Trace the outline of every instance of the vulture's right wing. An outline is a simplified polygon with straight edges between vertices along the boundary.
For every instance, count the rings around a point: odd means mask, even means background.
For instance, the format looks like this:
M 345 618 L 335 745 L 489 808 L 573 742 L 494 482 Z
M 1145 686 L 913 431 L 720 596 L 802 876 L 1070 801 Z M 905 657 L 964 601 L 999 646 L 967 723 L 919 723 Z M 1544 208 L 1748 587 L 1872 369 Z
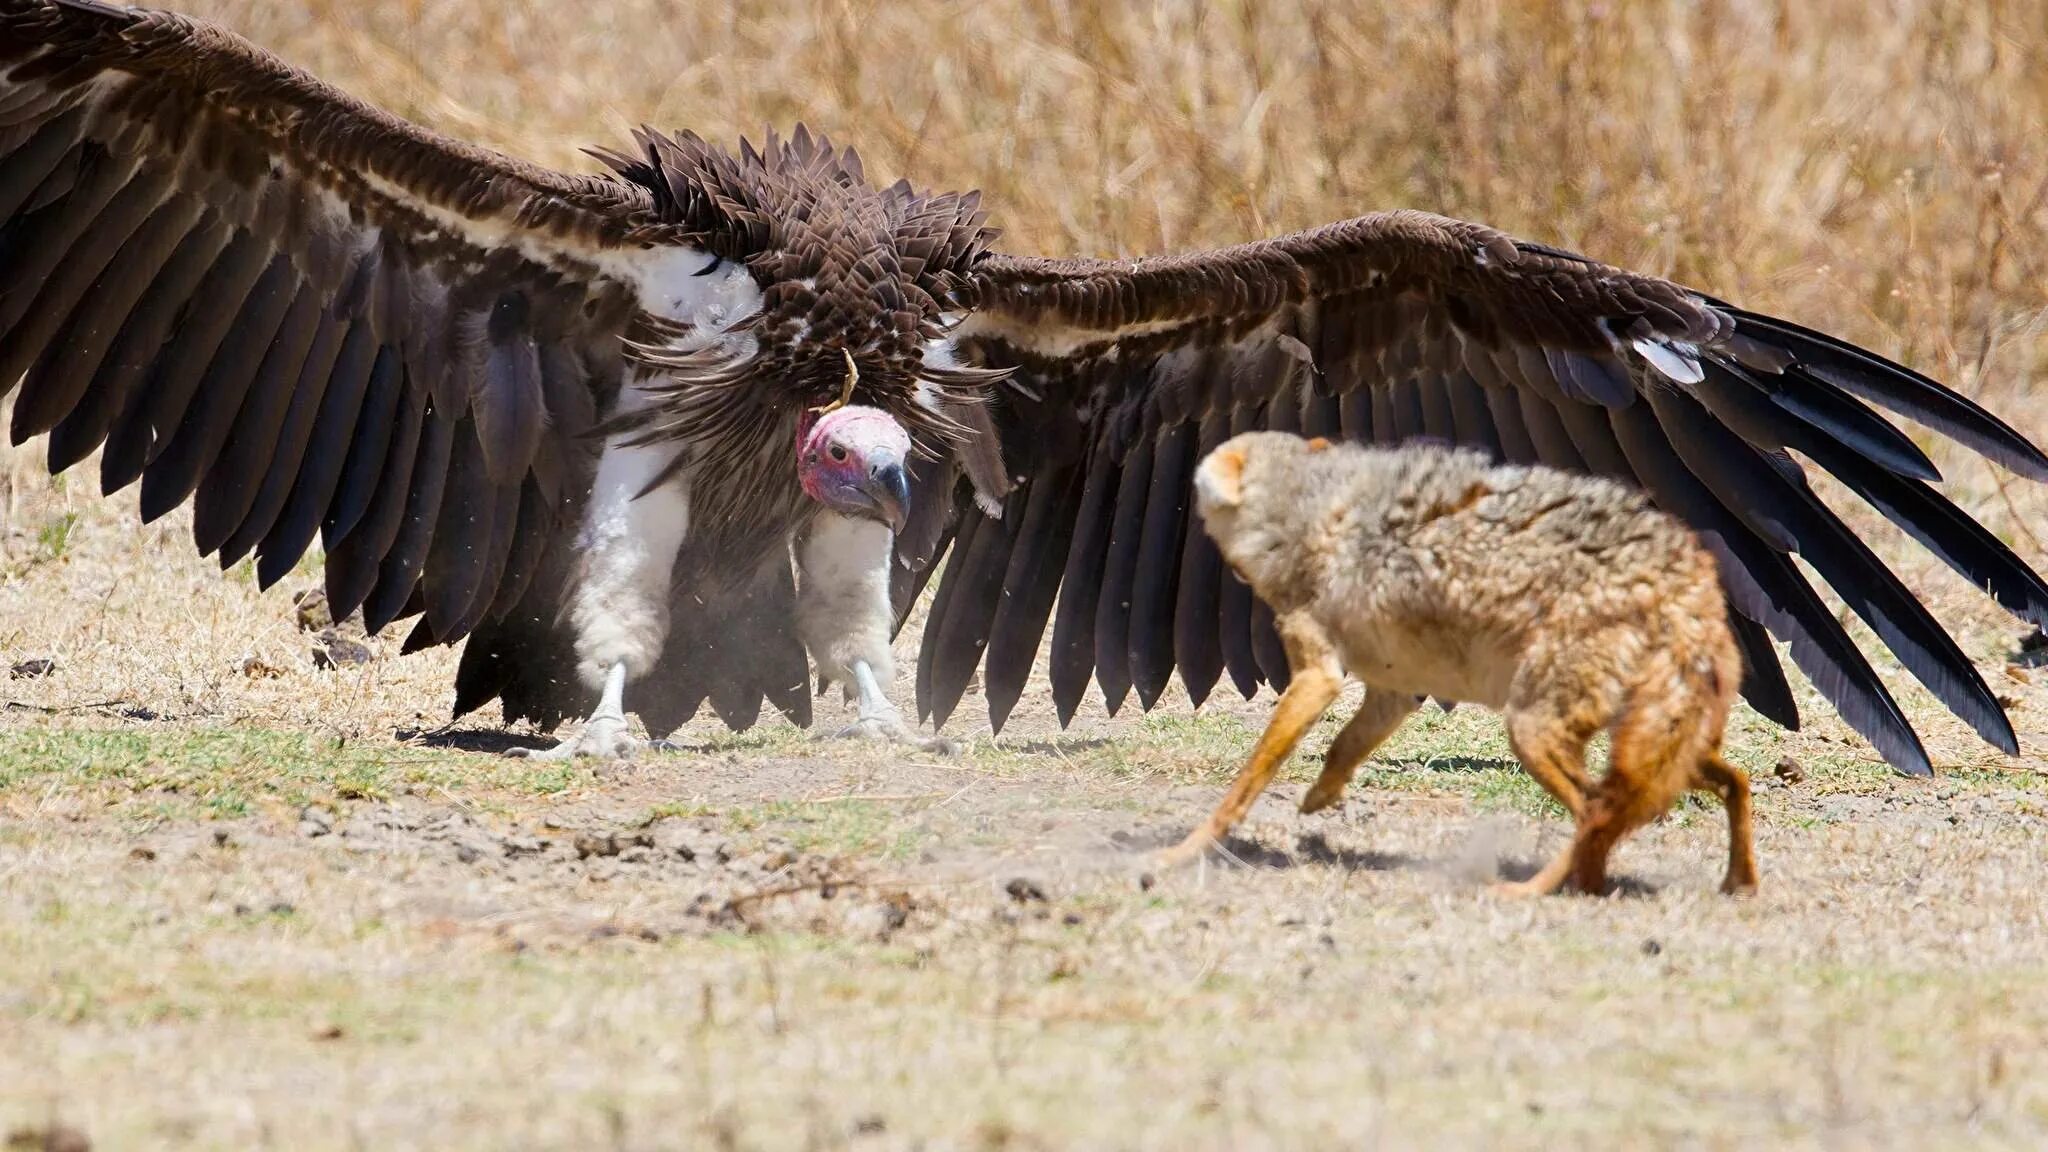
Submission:
M 1093 674 L 1113 708 L 1133 686 L 1148 708 L 1176 668 L 1196 701 L 1227 671 L 1244 693 L 1287 675 L 1267 614 L 1228 572 L 1192 514 L 1190 475 L 1201 455 L 1231 434 L 1258 427 L 1381 442 L 1433 437 L 1485 449 L 1499 458 L 1620 476 L 1696 527 L 1719 557 L 1747 664 L 1744 693 L 1768 717 L 1796 726 L 1797 712 L 1765 630 L 1782 641 L 1822 694 L 1900 770 L 1929 772 L 1923 746 L 1884 684 L 1789 557 L 1800 554 L 1937 698 L 2008 754 L 2017 743 L 1999 704 L 1965 655 L 1905 586 L 1811 491 L 1795 452 L 1832 474 L 2008 608 L 2037 623 L 2048 622 L 2048 586 L 2002 543 L 1937 492 L 1934 465 L 1865 401 L 1902 413 L 2036 479 L 2048 478 L 2048 457 L 2003 422 L 1943 385 L 1870 353 L 1783 321 L 1738 310 L 1664 280 L 1633 274 L 1473 224 L 1415 212 L 1387 212 L 1238 248 L 1135 261 L 984 258 L 961 297 L 960 350 L 968 362 L 1016 371 L 999 399 L 1006 463 L 1022 480 L 999 519 L 963 503 L 920 657 L 920 709 L 944 720 L 985 652 L 992 716 L 1001 724 L 1051 618 L 1053 694 L 1065 719 Z

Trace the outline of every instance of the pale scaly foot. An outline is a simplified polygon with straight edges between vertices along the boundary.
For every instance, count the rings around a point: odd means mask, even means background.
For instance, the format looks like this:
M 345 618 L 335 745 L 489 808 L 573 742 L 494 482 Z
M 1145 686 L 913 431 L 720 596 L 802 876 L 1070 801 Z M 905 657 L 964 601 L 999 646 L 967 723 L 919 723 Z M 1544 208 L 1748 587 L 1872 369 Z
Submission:
M 832 735 L 836 739 L 863 739 L 915 747 L 921 750 L 951 755 L 958 749 L 953 742 L 937 736 L 924 737 L 907 724 L 899 710 L 888 700 L 866 661 L 855 660 L 851 665 L 858 697 L 857 719 Z
M 647 745 L 633 735 L 623 711 L 622 698 L 626 672 L 624 664 L 615 664 L 608 673 L 600 703 L 578 732 L 550 749 L 515 748 L 507 752 L 507 756 L 540 760 L 565 761 L 583 757 L 618 760 L 630 759 Z

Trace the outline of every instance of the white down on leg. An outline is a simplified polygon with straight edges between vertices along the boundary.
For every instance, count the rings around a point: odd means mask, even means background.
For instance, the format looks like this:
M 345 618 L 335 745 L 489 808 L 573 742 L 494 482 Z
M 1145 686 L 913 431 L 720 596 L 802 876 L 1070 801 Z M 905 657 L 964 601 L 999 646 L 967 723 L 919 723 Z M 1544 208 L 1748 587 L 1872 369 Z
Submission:
M 668 629 L 673 565 L 690 525 L 687 474 L 677 476 L 644 495 L 639 494 L 674 458 L 675 448 L 663 446 L 626 447 L 615 439 L 605 445 L 578 545 L 583 561 L 568 613 L 574 633 L 579 677 L 591 687 L 601 687 L 614 665 L 623 665 L 629 678 L 637 679 L 651 669 L 661 653 Z
M 816 515 L 797 545 L 798 576 L 797 619 L 799 635 L 823 679 L 841 685 L 849 702 L 859 691 L 854 664 L 864 662 L 884 692 L 895 680 L 891 639 L 893 616 L 889 592 L 889 570 L 894 540 L 888 526 L 871 519 L 846 516 L 827 511 Z

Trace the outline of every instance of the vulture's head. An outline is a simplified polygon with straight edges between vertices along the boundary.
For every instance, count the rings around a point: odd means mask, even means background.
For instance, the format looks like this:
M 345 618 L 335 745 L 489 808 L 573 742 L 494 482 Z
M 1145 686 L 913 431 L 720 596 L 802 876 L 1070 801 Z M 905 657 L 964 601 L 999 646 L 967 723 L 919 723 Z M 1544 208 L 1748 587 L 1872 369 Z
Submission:
M 798 464 L 800 481 L 805 494 L 826 508 L 841 514 L 877 520 L 898 533 L 907 519 L 910 498 L 907 464 L 912 441 L 902 426 L 885 411 L 862 405 L 847 405 L 812 419 L 808 413 L 800 429 Z

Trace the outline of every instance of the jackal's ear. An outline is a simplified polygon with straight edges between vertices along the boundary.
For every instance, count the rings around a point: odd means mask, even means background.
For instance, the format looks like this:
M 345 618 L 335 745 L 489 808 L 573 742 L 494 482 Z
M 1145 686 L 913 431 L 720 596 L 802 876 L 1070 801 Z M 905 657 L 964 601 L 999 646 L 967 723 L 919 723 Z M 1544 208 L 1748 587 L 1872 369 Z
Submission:
M 1326 438 L 1318 436 L 1307 440 L 1305 444 L 1306 451 L 1313 453 L 1321 452 L 1331 447 L 1331 442 Z
M 1198 467 L 1195 478 L 1198 494 L 1204 504 L 1214 507 L 1237 507 L 1242 501 L 1242 476 L 1245 464 L 1245 455 L 1242 447 L 1226 446 L 1213 451 Z

